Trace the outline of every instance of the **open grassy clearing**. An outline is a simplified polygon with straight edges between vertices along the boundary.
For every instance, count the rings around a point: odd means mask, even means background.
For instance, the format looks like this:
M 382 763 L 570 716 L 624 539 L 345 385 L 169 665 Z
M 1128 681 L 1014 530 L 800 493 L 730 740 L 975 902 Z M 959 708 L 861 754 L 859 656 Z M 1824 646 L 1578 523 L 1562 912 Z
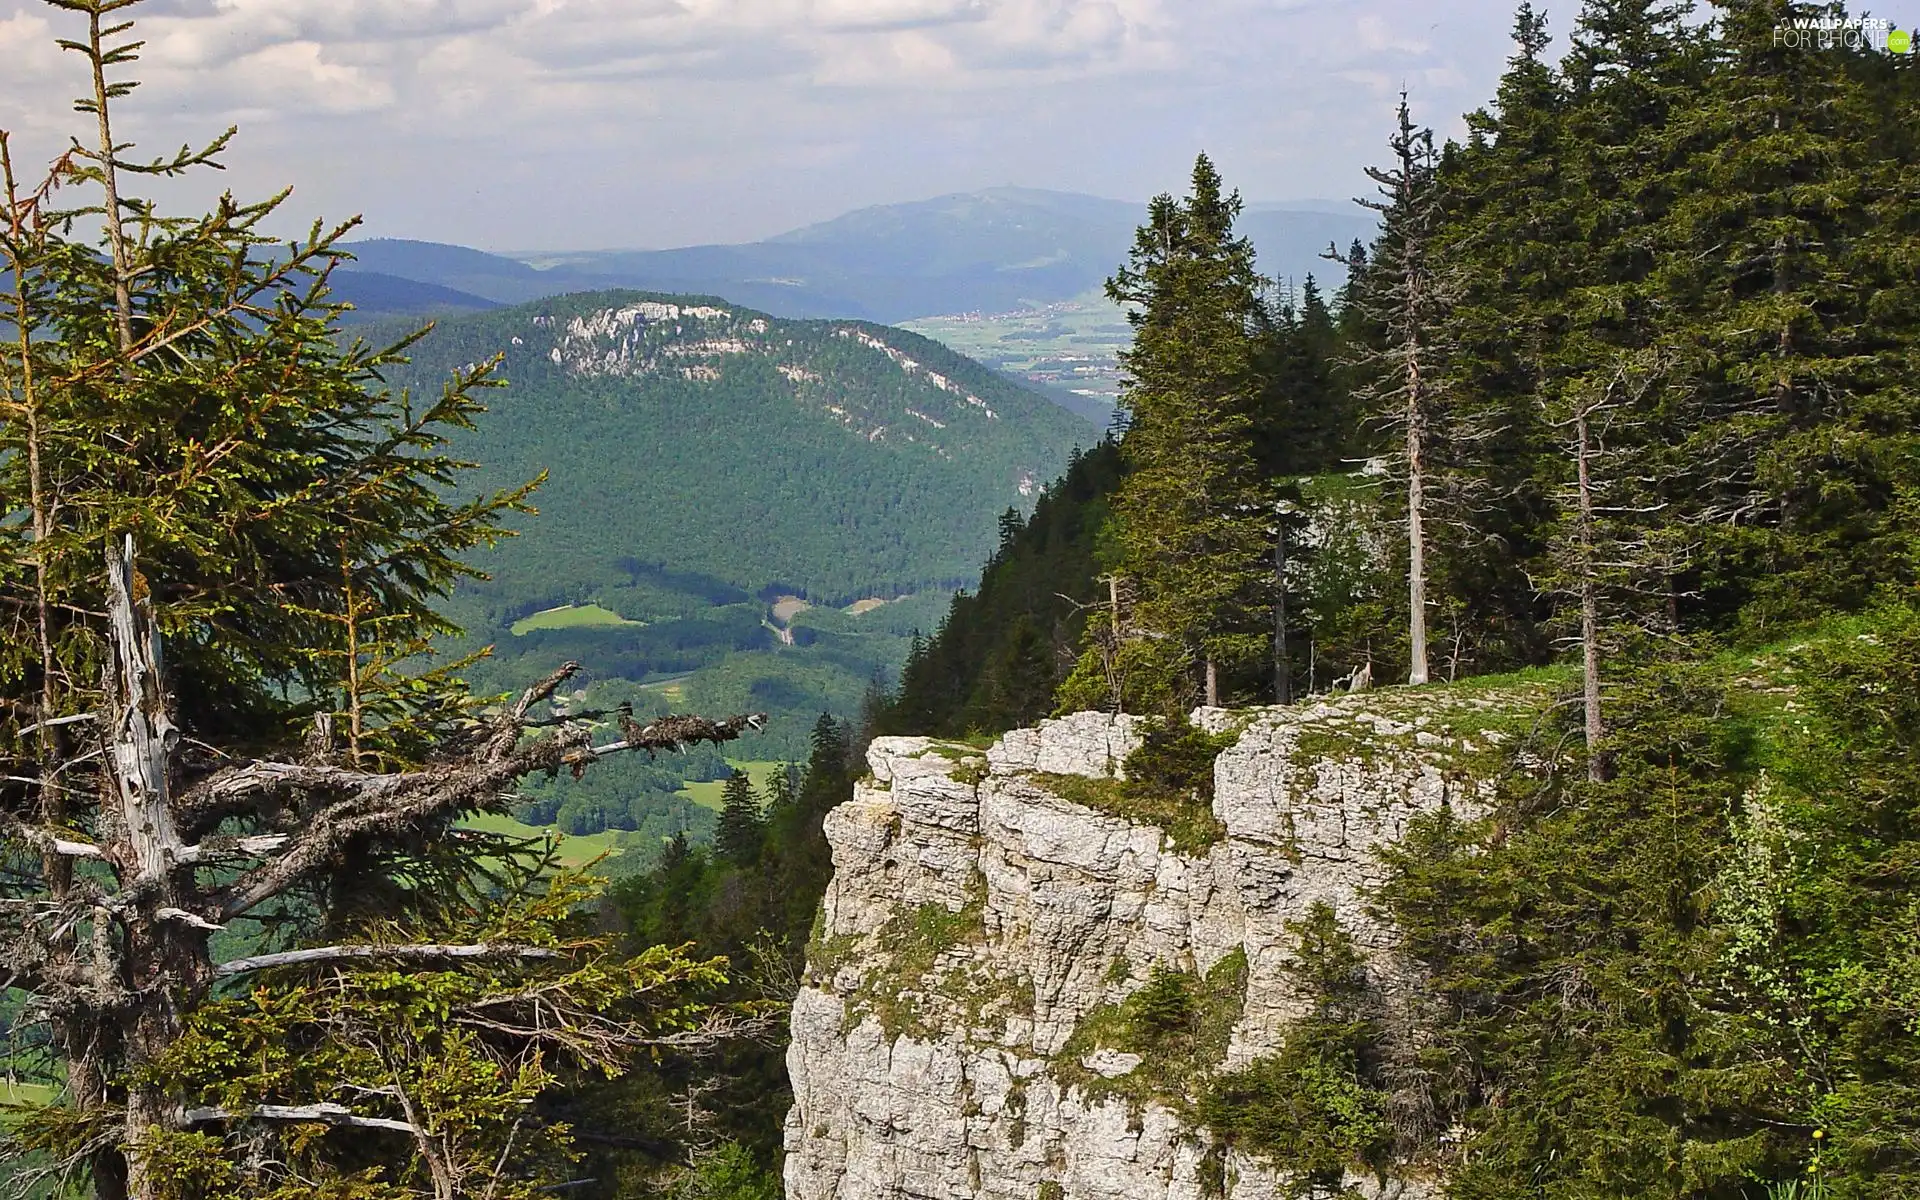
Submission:
M 505 815 L 491 814 L 478 814 L 462 822 L 467 827 L 487 832 L 529 839 L 554 838 L 558 841 L 560 862 L 569 867 L 585 866 L 605 854 L 615 856 L 622 852 L 618 831 L 609 831 L 592 835 L 574 836 L 564 835 L 550 827 L 530 826 Z
M 59 1089 L 52 1085 L 13 1081 L 0 1080 L 0 1104 L 29 1104 L 42 1105 L 52 1103 L 58 1099 L 60 1094 Z
M 701 806 L 717 811 L 722 808 L 722 793 L 725 781 L 688 782 L 679 793 Z M 787 765 L 778 761 L 755 760 L 736 760 L 728 759 L 729 763 L 737 770 L 746 772 L 756 787 L 764 791 L 770 776 Z
M 619 614 L 595 604 L 561 606 L 533 614 L 513 624 L 510 629 L 515 636 L 522 636 L 535 631 L 593 627 L 638 626 L 645 623 L 622 618 Z

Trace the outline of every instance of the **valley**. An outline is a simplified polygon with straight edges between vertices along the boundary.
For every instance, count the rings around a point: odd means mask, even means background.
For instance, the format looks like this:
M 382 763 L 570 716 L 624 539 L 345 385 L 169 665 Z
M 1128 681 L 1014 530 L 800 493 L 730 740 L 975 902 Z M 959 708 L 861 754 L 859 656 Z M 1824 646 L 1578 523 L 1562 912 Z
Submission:
M 1024 513 L 1099 428 L 996 372 L 912 332 L 852 321 L 790 321 L 714 298 L 614 291 L 547 298 L 529 304 L 446 317 L 386 375 L 390 384 L 427 395 L 451 372 L 501 353 L 499 388 L 452 451 L 479 464 L 477 490 L 509 489 L 542 477 L 513 536 L 476 558 L 488 577 L 462 583 L 445 610 L 467 632 L 444 647 L 451 654 L 486 652 L 466 673 L 482 693 L 508 693 L 570 659 L 585 665 L 573 705 L 601 709 L 627 704 L 641 718 L 684 710 L 769 713 L 772 723 L 753 745 L 755 759 L 804 760 L 809 730 L 820 713 L 856 718 L 867 693 L 895 678 L 916 637 L 935 632 L 951 597 L 992 549 L 1002 513 Z M 516 815 L 578 836 L 615 835 L 650 850 L 680 832 L 699 842 L 713 831 L 713 789 L 730 769 L 717 755 L 693 755 L 641 766 L 619 763 L 564 791 L 531 783 Z M 367 340 L 400 335 L 404 321 L 356 326 Z M 647 859 L 622 854 L 622 870 Z
M 1000 313 L 968 313 L 923 318 L 901 323 L 901 327 L 940 342 L 977 361 L 1024 382 L 1104 427 L 1111 422 L 1123 377 L 1118 355 L 1133 341 L 1124 309 L 1106 298 L 1102 290 L 1093 289 L 1051 304 Z

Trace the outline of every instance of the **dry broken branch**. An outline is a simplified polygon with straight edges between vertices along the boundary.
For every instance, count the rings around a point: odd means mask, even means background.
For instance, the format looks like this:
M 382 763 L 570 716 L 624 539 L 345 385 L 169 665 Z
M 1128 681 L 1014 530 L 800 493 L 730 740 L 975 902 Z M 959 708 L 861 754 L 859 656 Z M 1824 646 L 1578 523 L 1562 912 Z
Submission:
M 216 965 L 213 969 L 215 978 L 229 978 L 246 973 L 296 965 L 306 965 L 362 959 L 381 959 L 407 961 L 446 961 L 478 959 L 555 959 L 565 956 L 558 950 L 530 946 L 481 943 L 468 945 L 339 945 L 244 957 Z

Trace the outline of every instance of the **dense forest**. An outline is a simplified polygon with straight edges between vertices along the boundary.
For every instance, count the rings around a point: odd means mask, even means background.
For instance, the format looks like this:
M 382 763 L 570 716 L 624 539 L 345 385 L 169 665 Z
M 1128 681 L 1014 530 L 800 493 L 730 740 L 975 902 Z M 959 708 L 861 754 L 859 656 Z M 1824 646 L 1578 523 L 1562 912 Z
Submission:
M 1829 10 L 1781 3 L 1717 4 L 1706 25 L 1678 6 L 1593 0 L 1578 12 L 1568 53 L 1550 62 L 1547 18 L 1523 5 L 1507 74 L 1462 141 L 1439 143 L 1403 103 L 1374 176 L 1383 234 L 1371 245 L 1328 248 L 1345 277 L 1336 291 L 1260 279 L 1235 224 L 1240 204 L 1203 156 L 1184 198 L 1158 198 L 1109 294 L 1130 306 L 1136 330 L 1119 437 L 1077 458 L 1026 521 L 1010 514 L 977 589 L 958 595 L 866 732 L 980 737 L 1080 707 L 1182 715 L 1195 704 L 1285 704 L 1324 690 L 1402 683 L 1463 686 L 1523 670 L 1557 682 L 1564 699 L 1522 729 L 1486 821 L 1426 820 L 1396 852 L 1376 903 L 1433 981 L 1430 1049 L 1415 1072 L 1387 1070 L 1352 994 L 1301 1026 L 1299 1053 L 1223 1084 L 1213 1103 L 1223 1131 L 1300 1163 L 1308 1192 L 1396 1158 L 1444 1164 L 1455 1198 L 1902 1196 L 1918 1185 L 1911 900 L 1920 642 L 1920 400 L 1910 369 L 1920 337 L 1920 76 L 1911 59 L 1868 44 L 1782 45 L 1775 27 Z
M 494 619 L 512 621 L 544 608 L 592 599 L 633 620 L 654 617 L 657 590 L 791 594 L 831 606 L 961 585 L 991 545 L 990 517 L 1060 472 L 1071 449 L 1093 437 L 1086 422 L 1009 380 L 910 332 L 851 321 L 785 321 L 707 297 L 606 292 L 558 297 L 515 308 L 448 318 L 408 349 L 409 363 L 386 370 L 391 383 L 429 393 L 454 368 L 504 355 L 494 379 L 504 384 L 457 448 L 479 464 L 474 483 L 501 486 L 544 475 L 537 535 L 508 541 L 482 561 L 502 586 L 478 589 Z M 354 330 L 373 342 L 386 330 Z
M 1030 516 L 1007 512 L 985 573 L 855 723 L 816 718 L 800 765 L 734 774 L 719 756 L 760 754 L 761 712 L 694 717 L 592 669 L 564 623 L 530 630 L 541 655 L 427 661 L 536 495 L 526 458 L 470 469 L 495 367 L 456 346 L 445 385 L 394 391 L 422 361 L 342 340 L 324 285 L 345 227 L 266 255 L 258 231 L 279 200 L 177 219 L 120 189 L 217 164 L 226 141 L 143 164 L 111 132 L 137 55 L 119 0 L 58 0 L 89 70 L 80 109 L 97 128 L 41 180 L 5 170 L 0 408 L 0 927 L 10 1074 L 38 1085 L 0 1118 L 0 1160 L 24 1193 L 122 1200 L 399 1200 L 667 1193 L 702 1200 L 771 1200 L 779 1191 L 783 1005 L 794 995 L 831 862 L 820 828 L 875 732 L 986 736 L 1058 711 L 1098 706 L 1163 718 L 1149 746 L 1204 776 L 1212 740 L 1181 725 L 1194 705 L 1290 704 L 1336 687 L 1471 688 L 1520 670 L 1560 692 L 1496 748 L 1489 815 L 1416 820 L 1372 899 L 1424 976 L 1417 1061 L 1388 1061 L 1352 951 L 1328 917 L 1302 935 L 1302 972 L 1326 985 L 1278 1055 L 1209 1083 L 1202 1107 L 1219 1136 L 1297 1164 L 1301 1196 L 1337 1195 L 1347 1172 L 1430 1162 L 1455 1200 L 1868 1198 L 1920 1192 L 1920 767 L 1920 390 L 1920 60 L 1867 43 L 1780 40 L 1781 23 L 1832 15 L 1827 6 L 1728 0 L 1704 15 L 1641 0 L 1586 0 L 1556 61 L 1544 16 L 1523 5 L 1500 89 L 1460 142 L 1437 143 L 1404 100 L 1375 171 L 1381 237 L 1342 249 L 1338 291 L 1260 279 L 1229 186 L 1202 156 L 1186 195 L 1157 198 L 1108 289 L 1135 321 L 1119 435 L 1073 459 Z M 665 828 L 659 865 L 612 885 L 472 820 L 593 796 L 599 818 L 675 751 L 728 778 L 709 846 Z M 583 543 L 536 550 L 558 606 L 592 600 L 615 622 L 658 620 L 625 601 L 724 609 L 774 583 L 849 600 L 831 562 L 738 577 L 739 528 L 667 488 L 633 519 L 681 528 L 701 578 L 663 580 L 659 557 L 567 574 Z M 512 319 L 580 320 L 583 364 L 643 365 L 650 297 L 566 301 Z M 633 397 L 588 375 L 523 423 L 614 414 Z M 729 375 L 704 350 L 666 372 L 656 419 Z M 806 403 L 809 363 L 746 364 Z M 855 336 L 818 330 L 819 353 L 892 357 Z M 821 613 L 819 645 L 856 617 Z M 592 520 L 630 518 L 607 490 Z
M 1062 698 L 1036 687 L 1016 711 L 993 710 L 978 690 L 995 654 L 1049 664 L 1071 702 L 1179 711 L 1206 697 L 1209 667 L 1220 703 L 1274 702 L 1368 669 L 1374 682 L 1455 678 L 1559 661 L 1568 646 L 1590 642 L 1606 653 L 1769 640 L 1806 623 L 1899 596 L 1911 578 L 1915 157 L 1912 62 L 1876 49 L 1791 50 L 1774 44 L 1772 29 L 1815 6 L 1729 4 L 1704 28 L 1661 5 L 1591 3 L 1581 12 L 1564 62 L 1545 62 L 1546 19 L 1524 7 L 1514 29 L 1519 48 L 1491 106 L 1470 115 L 1467 140 L 1438 146 L 1403 107 L 1378 179 L 1384 234 L 1373 247 L 1329 248 L 1349 273 L 1336 294 L 1260 281 L 1232 224 L 1239 205 L 1203 159 L 1187 200 L 1160 199 L 1112 293 L 1134 305 L 1137 330 L 1118 466 L 1083 458 L 1030 525 L 1009 528 L 977 596 L 963 599 L 909 669 L 897 723 L 956 733 L 1037 718 Z

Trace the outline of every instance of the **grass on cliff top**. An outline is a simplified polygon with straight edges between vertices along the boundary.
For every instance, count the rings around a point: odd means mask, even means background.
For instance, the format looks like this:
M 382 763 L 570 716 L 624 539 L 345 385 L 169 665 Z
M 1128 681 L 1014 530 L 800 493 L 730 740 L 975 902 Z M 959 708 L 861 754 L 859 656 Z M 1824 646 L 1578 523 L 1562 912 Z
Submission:
M 1200 854 L 1225 836 L 1225 829 L 1212 812 L 1215 759 L 1238 739 L 1237 732 L 1214 735 L 1184 723 L 1159 722 L 1150 727 L 1141 745 L 1124 762 L 1126 781 L 1070 775 L 1034 774 L 1034 781 L 1063 800 L 1138 824 L 1155 826 L 1164 832 L 1178 853 Z
M 1065 801 L 1136 824 L 1154 826 L 1165 832 L 1176 853 L 1201 854 L 1225 836 L 1225 828 L 1212 813 L 1211 802 L 1195 796 L 1111 779 L 1095 779 L 1082 776 L 1038 773 L 1031 777 L 1036 784 Z

